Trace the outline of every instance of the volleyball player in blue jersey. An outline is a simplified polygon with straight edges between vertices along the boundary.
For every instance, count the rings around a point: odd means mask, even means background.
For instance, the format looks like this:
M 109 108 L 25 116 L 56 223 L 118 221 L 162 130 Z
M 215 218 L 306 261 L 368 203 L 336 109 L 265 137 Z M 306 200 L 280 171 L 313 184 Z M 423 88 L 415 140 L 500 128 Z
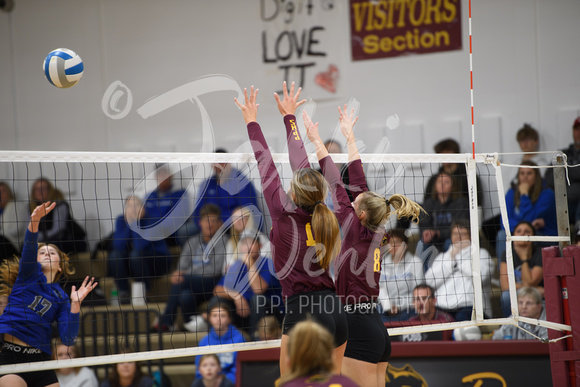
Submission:
M 8 295 L 8 304 L 0 318 L 0 333 L 3 343 L 0 353 L 0 365 L 45 361 L 51 360 L 52 323 L 57 321 L 60 338 L 65 345 L 73 345 L 79 331 L 79 316 L 81 303 L 85 298 L 98 284 L 87 276 L 79 288 L 72 286 L 70 299 L 64 292 L 58 281 L 63 273 L 70 274 L 74 272 L 70 266 L 68 256 L 53 245 L 38 244 L 37 239 L 40 220 L 55 208 L 56 203 L 46 202 L 36 207 L 30 217 L 30 221 L 25 236 L 21 259 L 4 262 L 0 268 L 0 276 L 2 280 L 0 287 L 0 295 Z M 58 381 L 54 370 L 48 370 L 15 374 L 6 374 L 0 377 L 0 387 L 58 386 Z

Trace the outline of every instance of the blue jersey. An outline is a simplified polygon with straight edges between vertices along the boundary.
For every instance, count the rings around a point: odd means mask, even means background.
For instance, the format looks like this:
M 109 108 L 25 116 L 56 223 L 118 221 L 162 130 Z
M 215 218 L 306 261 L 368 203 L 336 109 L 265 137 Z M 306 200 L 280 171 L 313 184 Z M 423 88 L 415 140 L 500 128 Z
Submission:
M 47 283 L 47 279 L 41 269 L 41 265 L 37 261 L 37 233 L 33 233 L 27 230 L 26 232 L 18 276 L 8 300 L 8 304 L 0 318 L 0 333 L 7 333 L 19 339 L 29 345 L 37 348 L 48 354 L 51 354 L 52 323 L 56 321 L 61 340 L 67 346 L 73 345 L 79 330 L 79 314 L 70 313 L 70 300 L 58 283 Z
M 198 345 L 199 347 L 217 345 L 239 343 L 246 342 L 241 332 L 237 330 L 234 326 L 230 324 L 227 331 L 221 336 L 218 335 L 212 326 L 208 335 L 201 339 Z M 236 372 L 236 368 L 237 352 L 224 352 L 222 353 L 217 353 L 221 366 L 223 374 L 231 381 L 235 384 Z M 201 374 L 199 372 L 199 368 L 201 356 L 196 356 L 195 363 L 196 361 L 196 378 L 201 378 Z

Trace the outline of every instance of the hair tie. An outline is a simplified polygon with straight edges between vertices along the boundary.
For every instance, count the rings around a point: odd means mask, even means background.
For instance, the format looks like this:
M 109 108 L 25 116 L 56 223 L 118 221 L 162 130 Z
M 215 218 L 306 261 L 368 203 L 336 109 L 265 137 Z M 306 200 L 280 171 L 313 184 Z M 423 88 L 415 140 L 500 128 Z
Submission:
M 318 204 L 324 204 L 324 202 L 320 201 L 316 201 L 314 205 L 314 209 Z
M 385 199 L 386 206 L 389 207 L 390 205 L 390 200 L 389 199 Z

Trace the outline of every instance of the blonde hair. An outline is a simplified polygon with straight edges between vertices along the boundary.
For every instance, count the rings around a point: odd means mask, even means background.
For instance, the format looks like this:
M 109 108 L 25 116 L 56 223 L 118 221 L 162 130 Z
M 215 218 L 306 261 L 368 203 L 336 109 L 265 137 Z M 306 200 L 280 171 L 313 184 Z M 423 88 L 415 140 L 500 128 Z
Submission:
M 325 328 L 319 324 L 311 320 L 307 320 L 296 324 L 289 333 L 288 352 L 290 363 L 289 371 L 285 376 L 280 379 L 279 386 L 294 379 L 317 374 L 329 374 L 333 372 L 334 366 L 332 355 L 334 348 L 334 339 L 332 334 Z
M 11 259 L 4 260 L 0 265 L 0 296 L 9 296 L 18 276 L 20 260 L 21 259 L 15 256 Z M 51 247 L 55 249 L 59 256 L 60 260 L 59 264 L 61 269 L 62 270 L 56 273 L 53 282 L 57 283 L 63 273 L 66 279 L 67 276 L 76 273 L 70 262 L 70 258 L 56 246 L 52 244 L 40 243 L 39 242 L 37 251 L 44 247 Z
M 327 269 L 333 260 L 340 252 L 341 244 L 339 223 L 333 212 L 323 204 L 327 194 L 327 185 L 326 181 L 321 173 L 311 168 L 296 170 L 292 178 L 291 185 L 294 196 L 295 204 L 299 207 L 307 211 L 312 213 L 311 229 L 316 243 L 317 256 L 319 257 L 319 264 L 322 268 Z
M 281 328 L 277 318 L 275 316 L 269 315 L 261 318 L 257 324 L 257 327 L 255 332 L 255 336 L 260 338 L 260 340 L 268 340 L 279 339 L 281 336 Z
M 248 207 L 238 207 L 232 212 L 232 216 L 236 211 L 240 211 L 242 217 L 246 218 L 244 230 L 240 234 L 236 229 L 232 223 L 230 230 L 231 232 L 231 236 L 227 243 L 229 246 L 232 255 L 231 262 L 238 260 L 239 256 L 239 243 L 243 238 L 251 233 L 255 234 L 255 236 L 259 238 L 259 232 L 255 226 L 255 221 L 253 215 L 251 211 Z M 235 222 L 235 218 L 233 221 Z
M 395 194 L 390 196 L 388 200 L 384 197 L 372 191 L 367 191 L 362 194 L 359 205 L 359 211 L 365 211 L 366 215 L 361 222 L 364 226 L 374 232 L 378 231 L 379 228 L 384 225 L 392 213 L 391 206 L 393 207 L 398 219 L 404 218 L 411 218 L 413 222 L 418 222 L 420 214 L 423 209 L 420 205 L 401 194 Z

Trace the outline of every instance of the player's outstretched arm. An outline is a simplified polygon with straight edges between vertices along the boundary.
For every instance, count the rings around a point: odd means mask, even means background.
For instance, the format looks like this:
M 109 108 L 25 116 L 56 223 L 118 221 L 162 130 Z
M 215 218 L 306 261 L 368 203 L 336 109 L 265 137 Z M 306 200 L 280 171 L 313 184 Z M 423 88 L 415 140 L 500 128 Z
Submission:
M 303 119 L 306 129 L 307 135 L 310 141 L 314 144 L 317 156 L 319 161 L 328 156 L 330 156 L 319 134 L 318 129 L 319 122 L 313 123 L 313 122 L 307 112 L 303 110 Z
M 254 86 L 251 86 L 250 92 L 250 96 L 248 98 L 248 93 L 246 88 L 244 88 L 244 104 L 242 104 L 235 98 L 233 99 L 242 112 L 243 117 L 246 124 L 253 122 L 257 122 L 257 111 L 259 106 L 256 102 L 258 92 L 258 88 L 254 90 Z
M 295 115 L 296 109 L 307 100 L 299 100 L 301 88 L 295 93 L 295 82 L 291 83 L 290 91 L 288 91 L 286 81 L 283 84 L 283 99 L 276 93 L 273 93 L 280 112 L 283 115 L 286 132 L 290 165 L 293 172 L 300 169 L 311 167 L 308 158 L 303 142 L 298 129 Z
M 354 126 L 358 120 L 358 116 L 354 117 L 354 109 L 351 110 L 350 115 L 347 111 L 347 107 L 345 104 L 343 110 L 339 105 L 338 109 L 339 113 L 339 120 L 341 131 L 345 138 L 347 142 L 348 152 L 348 161 L 351 162 L 360 159 L 360 156 L 356 144 L 356 140 L 353 131 Z

